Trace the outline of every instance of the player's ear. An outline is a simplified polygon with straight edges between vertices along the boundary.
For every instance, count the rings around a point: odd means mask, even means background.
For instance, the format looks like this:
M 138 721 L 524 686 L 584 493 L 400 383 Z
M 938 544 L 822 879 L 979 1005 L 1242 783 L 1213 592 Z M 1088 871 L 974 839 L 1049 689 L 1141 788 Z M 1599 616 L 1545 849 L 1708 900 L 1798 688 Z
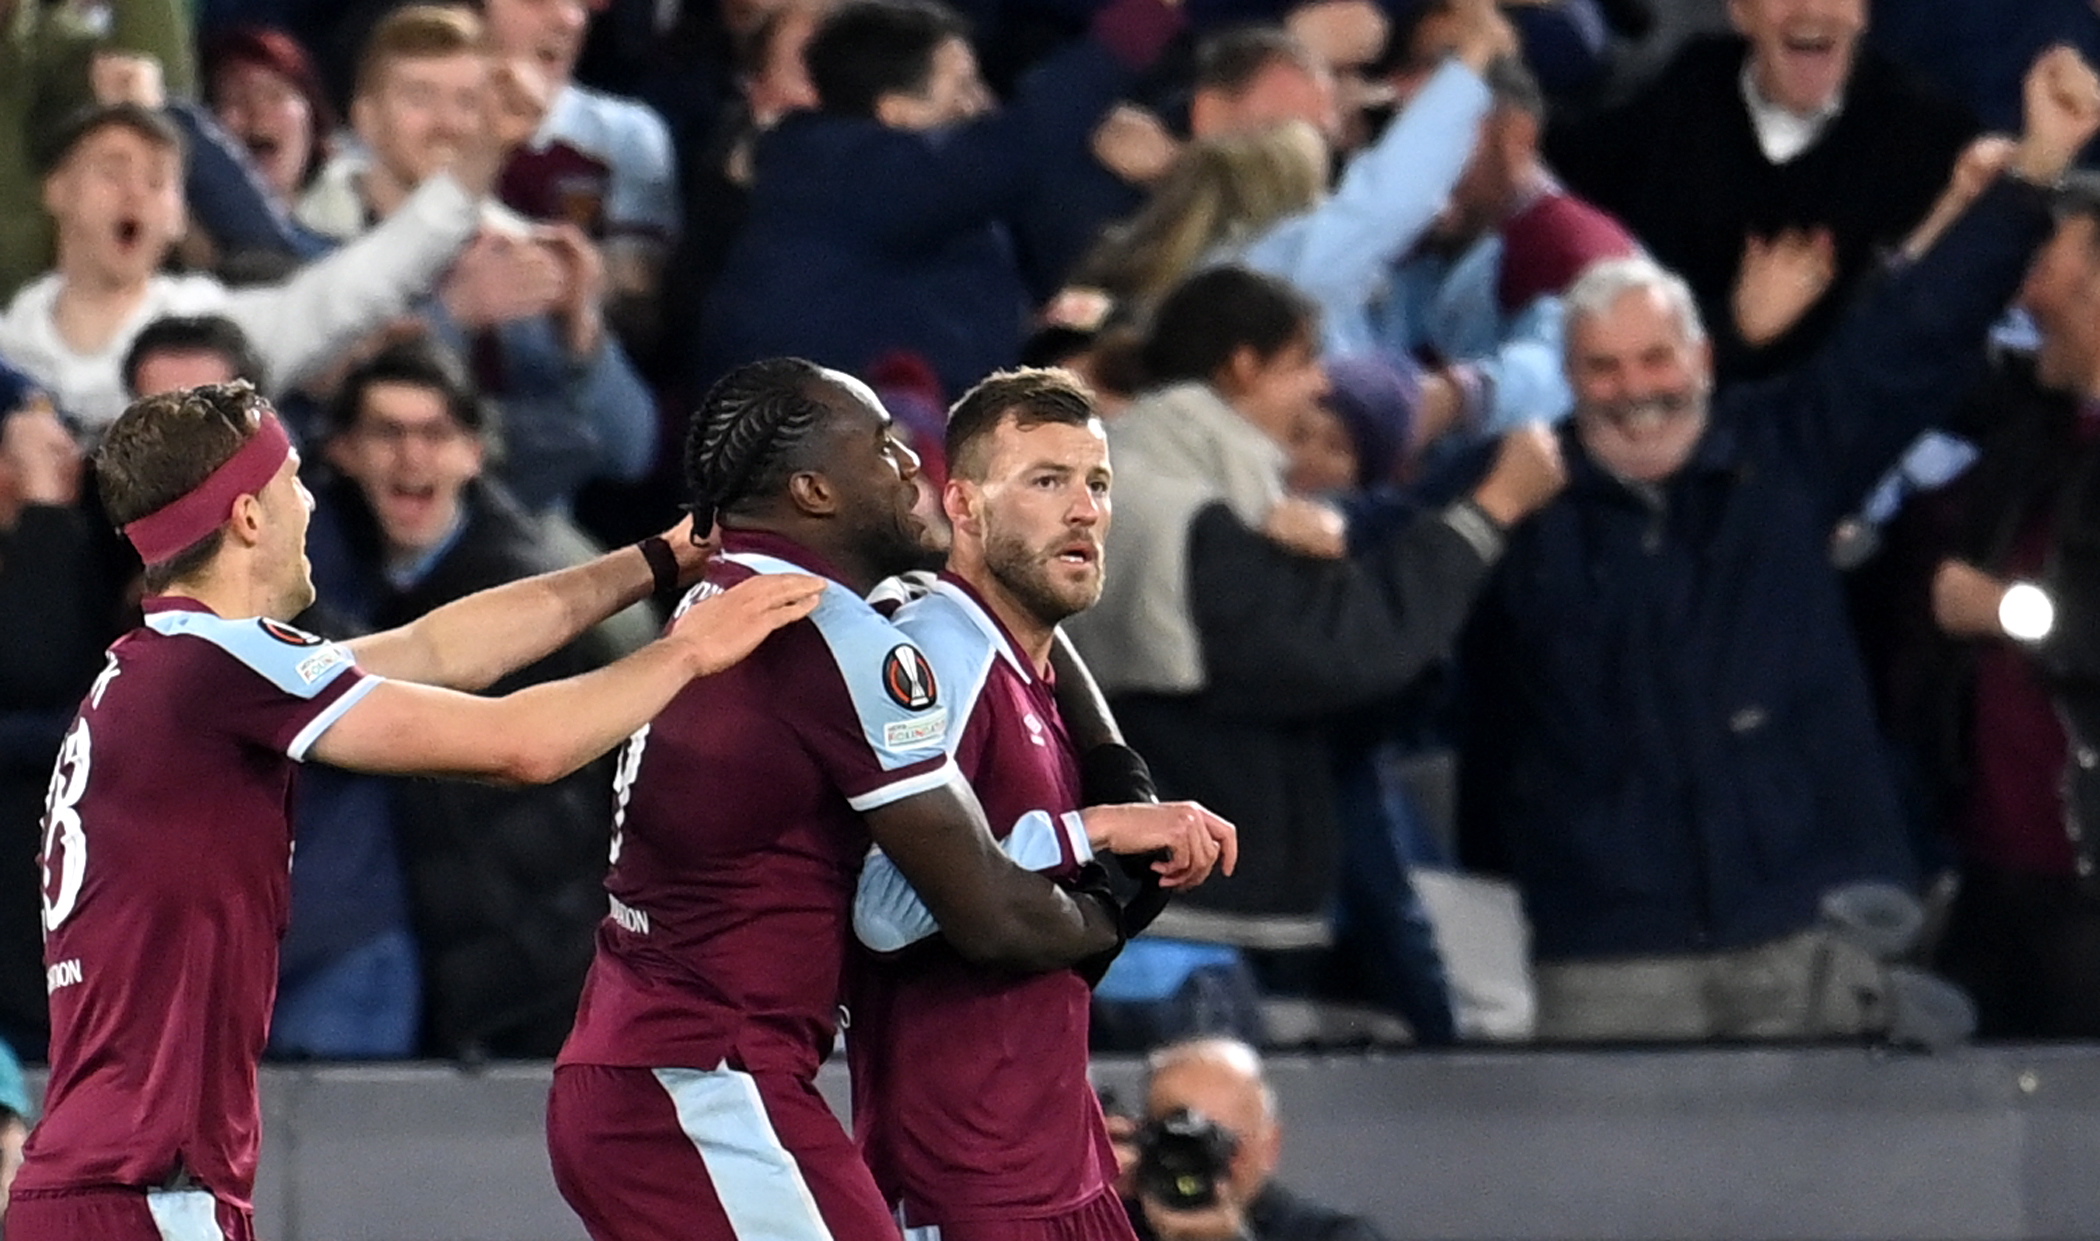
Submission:
M 228 528 L 232 537 L 247 545 L 254 546 L 261 541 L 263 522 L 263 505 L 258 495 L 251 493 L 245 493 L 236 497 L 228 522 Z
M 978 506 L 981 501 L 981 494 L 976 487 L 964 480 L 951 476 L 944 487 L 942 498 L 943 509 L 952 526 L 974 535 L 982 534 L 979 528 Z
M 839 496 L 824 475 L 815 471 L 802 471 L 791 476 L 788 482 L 788 494 L 791 501 L 801 512 L 814 516 L 826 516 L 836 513 L 839 507 Z

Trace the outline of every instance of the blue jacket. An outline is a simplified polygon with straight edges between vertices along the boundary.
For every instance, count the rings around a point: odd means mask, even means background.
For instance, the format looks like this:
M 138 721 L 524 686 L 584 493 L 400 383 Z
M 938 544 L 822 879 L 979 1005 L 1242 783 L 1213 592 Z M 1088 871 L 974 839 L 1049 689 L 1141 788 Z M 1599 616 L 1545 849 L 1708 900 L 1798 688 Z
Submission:
M 1009 107 L 978 120 L 926 133 L 890 128 L 875 120 L 814 113 L 792 114 L 758 143 L 747 228 L 734 245 L 707 305 L 700 357 L 703 383 L 744 362 L 785 353 L 853 372 L 892 349 L 917 352 L 931 364 L 952 399 L 991 371 L 1016 363 L 1031 296 L 1010 228 L 1028 211 L 1031 195 L 1058 193 L 1040 174 L 1046 163 L 1067 167 L 1125 81 L 1125 72 L 1103 47 L 1081 40 L 1033 69 Z
M 1821 892 L 1850 880 L 1912 880 L 1914 867 L 1829 548 L 1832 527 L 1919 431 L 1946 417 L 1981 367 L 1983 341 L 2050 225 L 2044 196 L 2031 186 L 2002 180 L 1928 254 L 1873 286 L 1826 347 L 1789 376 L 1720 393 L 1695 456 L 1649 500 L 1615 480 L 1585 454 L 1572 423 L 1562 432 L 1571 486 L 1516 533 L 1473 619 L 1464 650 L 1468 718 L 1461 791 L 1469 828 L 1500 843 L 1525 897 L 1538 958 L 1550 960 L 1725 949 L 1768 941 L 1811 925 Z

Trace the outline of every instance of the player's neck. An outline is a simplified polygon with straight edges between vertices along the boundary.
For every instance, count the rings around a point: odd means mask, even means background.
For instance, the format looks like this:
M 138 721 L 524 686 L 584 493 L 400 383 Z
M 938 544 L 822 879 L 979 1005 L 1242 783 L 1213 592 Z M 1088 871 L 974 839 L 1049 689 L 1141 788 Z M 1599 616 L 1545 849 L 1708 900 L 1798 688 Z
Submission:
M 232 562 L 237 558 L 224 551 L 205 570 L 171 584 L 159 593 L 163 597 L 184 598 L 200 604 L 224 619 L 263 617 L 286 621 L 290 618 L 273 616 L 272 608 L 276 594 L 240 565 Z
M 979 562 L 972 564 L 952 557 L 948 570 L 969 585 L 1006 631 L 1038 676 L 1048 676 L 1050 652 L 1056 628 L 1055 623 L 1047 623 L 1019 601 Z

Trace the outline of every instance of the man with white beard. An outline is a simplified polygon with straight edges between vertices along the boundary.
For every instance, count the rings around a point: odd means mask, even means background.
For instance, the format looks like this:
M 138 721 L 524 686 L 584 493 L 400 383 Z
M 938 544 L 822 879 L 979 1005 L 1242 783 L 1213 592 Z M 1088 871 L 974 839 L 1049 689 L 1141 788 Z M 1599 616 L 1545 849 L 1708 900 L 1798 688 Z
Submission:
M 1916 870 L 1828 548 L 1828 532 L 1917 433 L 1947 417 L 1981 364 L 1985 336 L 2052 227 L 2046 191 L 2100 125 L 2100 79 L 2073 51 L 2059 47 L 2037 60 L 2026 85 L 2027 127 L 2009 166 L 1931 248 L 1876 286 L 1808 363 L 1777 383 L 1713 392 L 1713 352 L 1686 282 L 1644 258 L 1597 263 L 1567 291 L 1567 370 L 1578 408 L 1561 433 L 1570 486 L 1517 531 L 1474 616 L 1466 647 L 1462 814 L 1505 853 L 1531 917 L 1542 1037 L 1605 1040 L 1831 1037 L 1888 1031 L 1895 1001 L 1879 961 L 1826 926 L 1829 894 L 1861 884 L 1913 884 Z

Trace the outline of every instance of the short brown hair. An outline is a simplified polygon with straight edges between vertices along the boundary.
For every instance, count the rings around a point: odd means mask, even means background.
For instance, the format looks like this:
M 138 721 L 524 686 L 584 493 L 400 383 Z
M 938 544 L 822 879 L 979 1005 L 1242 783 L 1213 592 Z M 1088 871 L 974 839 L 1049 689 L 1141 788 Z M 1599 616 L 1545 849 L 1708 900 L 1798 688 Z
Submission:
M 972 387 L 950 411 L 945 436 L 945 450 L 950 476 L 982 481 L 991 456 L 982 446 L 1009 417 L 1022 429 L 1048 423 L 1083 426 L 1098 416 L 1092 391 L 1074 372 L 1059 367 L 1017 369 L 997 372 Z
M 146 397 L 132 403 L 110 427 L 95 455 L 95 472 L 106 512 L 118 528 L 160 509 L 196 489 L 256 433 L 269 404 L 250 383 L 239 381 L 208 385 Z M 146 568 L 145 585 L 154 593 L 201 570 L 218 551 L 224 536 L 221 527 L 164 562 Z
M 1304 70 L 1308 75 L 1317 75 L 1323 64 L 1304 42 L 1278 25 L 1244 24 L 1215 31 L 1197 46 L 1191 89 L 1215 91 L 1231 97 L 1243 96 L 1259 77 L 1274 64 L 1288 64 Z
M 105 105 L 91 105 L 71 113 L 40 143 L 37 160 L 41 174 L 47 176 L 57 171 L 78 147 L 91 137 L 108 128 L 128 129 L 153 146 L 176 154 L 178 161 L 186 159 L 186 146 L 180 130 L 159 111 L 129 101 Z
M 392 11 L 375 27 L 365 43 L 359 59 L 355 90 L 360 97 L 376 92 L 383 72 L 393 60 L 436 58 L 478 52 L 484 47 L 484 28 L 481 19 L 468 8 L 448 5 L 414 4 Z

